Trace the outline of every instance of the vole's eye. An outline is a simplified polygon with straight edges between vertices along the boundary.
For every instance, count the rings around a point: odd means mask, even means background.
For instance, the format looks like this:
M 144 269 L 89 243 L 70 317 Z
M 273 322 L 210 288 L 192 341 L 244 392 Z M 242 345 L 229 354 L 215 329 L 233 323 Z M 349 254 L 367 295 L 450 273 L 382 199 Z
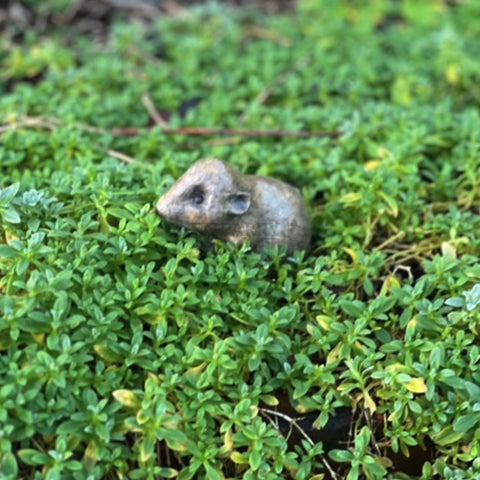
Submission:
M 190 199 L 193 203 L 197 205 L 201 205 L 204 202 L 205 198 L 204 192 L 202 188 L 198 186 L 195 186 L 192 190 L 190 194 Z

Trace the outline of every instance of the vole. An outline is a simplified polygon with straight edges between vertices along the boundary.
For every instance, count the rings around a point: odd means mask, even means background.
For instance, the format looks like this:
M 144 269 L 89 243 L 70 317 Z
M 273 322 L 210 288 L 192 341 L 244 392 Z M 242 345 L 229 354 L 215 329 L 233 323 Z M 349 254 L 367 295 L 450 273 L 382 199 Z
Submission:
M 299 250 L 309 250 L 311 234 L 311 219 L 306 205 L 299 191 L 286 183 L 269 177 L 242 174 L 239 170 L 219 159 L 202 159 L 193 164 L 159 200 L 156 207 L 158 214 L 171 223 L 203 233 L 209 237 L 232 242 L 238 245 L 249 239 L 252 249 L 260 251 L 267 247 L 286 245 L 288 253 Z

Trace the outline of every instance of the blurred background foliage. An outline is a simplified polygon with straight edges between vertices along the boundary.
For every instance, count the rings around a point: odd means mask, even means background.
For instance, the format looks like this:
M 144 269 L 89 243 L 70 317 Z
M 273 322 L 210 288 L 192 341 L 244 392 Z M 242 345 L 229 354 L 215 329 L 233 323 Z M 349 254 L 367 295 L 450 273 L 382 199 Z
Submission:
M 480 40 L 480 3 L 471 1 L 351 1 L 249 2 L 249 8 L 236 9 L 232 2 L 113 2 L 11 1 L 0 7 L 0 473 L 2 478 L 93 479 L 125 478 L 368 479 L 477 479 L 480 474 L 479 453 L 480 179 Z M 152 210 L 157 197 L 194 161 L 208 155 L 226 159 L 245 172 L 272 175 L 301 187 L 314 221 L 313 251 L 287 258 L 281 249 L 262 255 L 218 243 L 213 251 L 203 253 L 198 235 L 161 222 Z M 178 127 L 249 129 L 339 133 L 332 137 L 252 137 L 239 134 L 194 136 L 167 132 Z M 154 124 L 148 99 L 167 128 Z

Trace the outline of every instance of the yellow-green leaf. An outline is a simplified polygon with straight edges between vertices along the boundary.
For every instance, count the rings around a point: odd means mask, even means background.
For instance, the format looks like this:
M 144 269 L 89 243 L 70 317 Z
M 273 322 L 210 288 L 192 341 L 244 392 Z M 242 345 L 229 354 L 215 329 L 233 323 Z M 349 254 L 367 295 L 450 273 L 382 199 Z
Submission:
M 372 413 L 376 411 L 376 405 L 373 399 L 367 391 L 364 391 L 363 394 L 365 408 L 366 406 L 370 411 Z
M 352 204 L 358 202 L 361 198 L 361 194 L 358 192 L 351 192 L 344 195 L 340 198 L 340 201 L 345 204 Z
M 413 378 L 409 381 L 406 383 L 406 387 L 410 392 L 421 394 L 419 393 L 424 393 L 427 391 L 427 387 L 423 378 L 417 377 L 419 378 Z
M 457 252 L 455 246 L 448 242 L 442 242 L 441 247 L 442 256 L 449 256 L 454 259 L 457 257 Z
M 124 389 L 118 389 L 113 392 L 113 395 L 117 401 L 118 401 L 123 405 L 130 408 L 139 408 L 141 403 L 140 400 L 132 391 Z
M 234 463 L 239 464 L 248 464 L 249 460 L 249 456 L 245 453 L 241 453 L 237 451 L 234 451 L 230 456 L 230 458 Z

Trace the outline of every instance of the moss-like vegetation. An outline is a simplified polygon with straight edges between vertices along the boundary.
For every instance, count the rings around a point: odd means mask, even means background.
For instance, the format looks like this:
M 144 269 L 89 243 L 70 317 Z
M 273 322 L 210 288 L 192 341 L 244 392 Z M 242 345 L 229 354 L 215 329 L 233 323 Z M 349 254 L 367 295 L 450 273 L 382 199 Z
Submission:
M 14 27 L 0 39 L 0 475 L 3 479 L 146 479 L 169 478 L 322 479 L 478 479 L 480 475 L 480 56 L 480 3 L 406 0 L 402 2 L 304 0 L 295 14 L 269 16 L 210 3 L 178 16 L 163 16 L 141 23 L 117 18 L 106 39 L 79 35 L 68 26 L 40 35 L 30 31 L 20 39 Z M 263 255 L 218 242 L 213 251 L 202 252 L 200 236 L 160 221 L 154 212 L 155 201 L 191 163 L 206 156 L 226 159 L 244 172 L 271 175 L 302 187 L 314 219 L 313 251 L 288 258 L 280 248 Z M 179 127 L 339 132 L 339 136 L 301 138 L 172 134 Z M 144 101 L 147 95 L 169 127 L 154 127 Z M 346 418 L 346 430 L 335 424 Z

